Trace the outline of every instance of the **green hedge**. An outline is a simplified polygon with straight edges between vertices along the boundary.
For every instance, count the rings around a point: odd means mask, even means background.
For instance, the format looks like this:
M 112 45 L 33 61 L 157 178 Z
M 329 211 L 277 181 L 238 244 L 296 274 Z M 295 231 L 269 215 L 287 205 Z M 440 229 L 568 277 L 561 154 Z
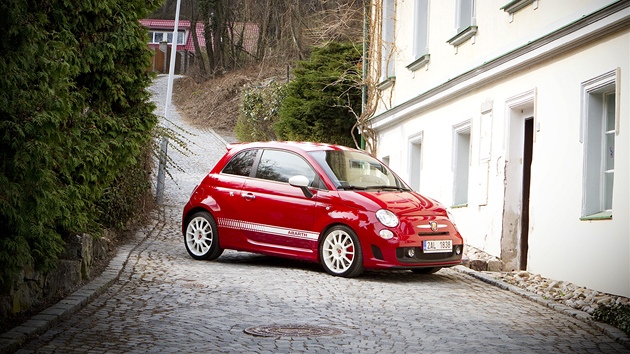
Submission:
M 157 121 L 146 89 L 152 80 L 147 70 L 151 54 L 147 47 L 146 31 L 137 21 L 156 9 L 161 1 L 124 0 L 42 1 L 3 0 L 0 4 L 0 153 L 0 288 L 7 289 L 26 264 L 33 264 L 37 270 L 50 270 L 63 247 L 63 237 L 69 234 L 97 230 L 101 227 L 101 215 L 109 211 L 97 208 L 106 191 L 112 188 L 125 172 L 140 162 L 139 158 L 151 138 L 150 133 Z
M 294 72 L 294 79 L 287 85 L 287 96 L 279 112 L 280 119 L 275 128 L 276 135 L 282 140 L 299 140 L 331 143 L 354 147 L 352 127 L 356 122 L 356 114 L 361 114 L 361 48 L 349 43 L 330 42 L 325 46 L 313 49 L 309 60 L 300 62 Z

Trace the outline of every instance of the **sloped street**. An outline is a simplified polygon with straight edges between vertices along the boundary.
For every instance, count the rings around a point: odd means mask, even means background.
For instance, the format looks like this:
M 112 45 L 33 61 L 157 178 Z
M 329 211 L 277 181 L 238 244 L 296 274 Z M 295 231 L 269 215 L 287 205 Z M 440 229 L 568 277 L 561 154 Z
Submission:
M 405 271 L 384 272 L 368 271 L 358 278 L 348 279 L 327 275 L 319 265 L 229 251 L 213 262 L 195 261 L 187 254 L 182 239 L 180 221 L 182 208 L 194 186 L 224 153 L 226 142 L 215 133 L 186 126 L 175 110 L 170 120 L 182 128 L 191 152 L 186 157 L 170 147 L 169 154 L 181 169 L 171 169 L 172 180 L 167 177 L 163 207 L 155 214 L 155 223 L 138 232 L 118 279 L 94 300 L 38 337 L 27 342 L 17 353 L 143 353 L 147 352 L 276 353 L 317 352 L 370 353 L 374 352 L 481 353 L 535 352 L 546 353 L 623 353 L 629 350 L 591 325 L 455 270 L 445 269 L 433 275 L 421 275 Z M 154 87 L 158 109 L 163 109 L 167 76 L 159 76 Z

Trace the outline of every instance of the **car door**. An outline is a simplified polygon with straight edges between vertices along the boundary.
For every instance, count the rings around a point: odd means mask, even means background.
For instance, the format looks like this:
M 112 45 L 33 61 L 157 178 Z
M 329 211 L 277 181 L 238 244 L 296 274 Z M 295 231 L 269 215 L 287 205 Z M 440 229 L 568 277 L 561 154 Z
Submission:
M 289 178 L 298 175 L 307 177 L 311 185 L 320 183 L 319 177 L 309 163 L 303 158 L 297 154 L 289 151 L 273 149 L 265 149 L 262 154 L 256 168 L 255 178 L 247 179 L 244 184 L 241 191 L 240 216 L 245 223 L 244 232 L 250 243 L 256 246 L 258 250 L 285 255 L 315 259 L 313 243 L 318 241 L 318 233 L 313 230 L 313 221 L 314 209 L 317 198 L 316 194 L 312 196 L 306 196 L 300 188 L 292 186 L 288 183 Z
M 214 176 L 214 180 L 210 184 L 213 191 L 208 191 L 212 198 L 215 206 L 215 215 L 220 235 L 220 243 L 222 248 L 238 248 L 247 242 L 242 230 L 239 226 L 240 214 L 241 191 L 244 183 L 251 176 L 253 166 L 259 151 L 258 149 L 248 149 L 237 153 L 225 166 L 222 171 Z

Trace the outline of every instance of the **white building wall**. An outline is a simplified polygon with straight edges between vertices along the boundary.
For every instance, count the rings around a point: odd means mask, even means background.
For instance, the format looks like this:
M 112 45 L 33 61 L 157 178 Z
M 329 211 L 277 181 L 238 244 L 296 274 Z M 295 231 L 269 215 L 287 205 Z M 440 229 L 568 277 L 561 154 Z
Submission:
M 395 12 L 395 52 L 396 82 L 398 87 L 408 87 L 413 85 L 413 90 L 393 90 L 391 97 L 388 93 L 379 108 L 379 113 L 401 102 L 405 102 L 418 94 L 440 85 L 488 61 L 526 44 L 584 16 L 615 2 L 614 0 L 568 0 L 538 1 L 539 5 L 535 8 L 532 4 L 515 13 L 511 23 L 509 14 L 499 9 L 508 2 L 504 0 L 492 0 L 476 1 L 476 22 L 479 30 L 474 38 L 456 48 L 446 42 L 455 35 L 455 21 L 456 1 L 429 1 L 429 29 L 428 48 L 432 59 L 427 66 L 411 73 L 406 67 L 415 60 L 412 50 L 412 44 L 414 9 L 414 1 L 397 0 Z
M 541 128 L 534 146 L 534 153 L 530 207 L 529 270 L 557 279 L 565 279 L 597 289 L 628 296 L 630 292 L 630 242 L 629 221 L 630 217 L 628 180 L 630 181 L 628 160 L 630 129 L 629 111 L 630 93 L 627 83 L 630 77 L 630 35 L 627 31 L 587 47 L 573 55 L 560 58 L 550 63 L 534 74 L 540 77 L 552 77 L 557 79 L 547 83 L 545 92 L 541 86 L 537 102 L 537 115 Z M 584 147 L 580 141 L 581 107 L 580 87 L 582 82 L 617 68 L 621 67 L 621 94 L 620 131 L 615 140 L 615 175 L 612 220 L 580 221 L 582 203 Z
M 499 66 L 491 80 L 481 80 L 479 75 L 449 88 L 449 81 L 503 54 L 541 36 L 602 8 L 616 1 L 567 1 L 540 2 L 537 10 L 531 5 L 516 13 L 510 23 L 508 14 L 498 10 L 506 1 L 477 1 L 478 36 L 456 48 L 444 42 L 453 34 L 454 23 L 444 18 L 455 12 L 454 1 L 430 1 L 429 65 L 413 72 L 405 68 L 413 60 L 406 36 L 412 32 L 413 1 L 397 1 L 396 81 L 391 93 L 391 105 L 383 105 L 373 121 L 378 134 L 378 157 L 387 157 L 391 167 L 408 181 L 419 172 L 418 192 L 453 206 L 454 128 L 470 120 L 470 157 L 467 205 L 451 209 L 465 242 L 497 256 L 516 255 L 520 251 L 513 245 L 506 249 L 511 234 L 518 234 L 519 222 L 520 204 L 520 150 L 522 146 L 519 124 L 528 116 L 534 116 L 534 137 L 531 175 L 527 269 L 544 276 L 615 294 L 630 296 L 630 109 L 630 30 L 627 25 L 605 37 L 584 45 L 574 45 L 572 49 L 553 56 L 554 50 L 540 53 L 544 58 L 531 65 L 523 65 L 507 70 L 501 76 Z M 584 147 L 580 137 L 582 119 L 582 83 L 619 67 L 620 129 L 615 141 L 615 176 L 613 203 L 612 220 L 582 221 Z M 418 171 L 413 170 L 411 143 L 421 143 L 421 159 Z M 443 92 L 422 100 L 416 97 L 439 87 Z M 630 11 L 627 7 L 619 16 L 629 18 Z

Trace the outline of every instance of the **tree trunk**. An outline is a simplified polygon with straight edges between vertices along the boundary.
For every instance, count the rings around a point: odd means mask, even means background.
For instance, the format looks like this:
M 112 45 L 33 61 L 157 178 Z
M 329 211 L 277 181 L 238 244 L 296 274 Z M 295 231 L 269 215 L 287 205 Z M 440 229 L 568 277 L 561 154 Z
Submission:
M 259 19 L 259 27 L 257 45 L 257 49 L 256 54 L 257 60 L 262 61 L 264 58 L 266 48 L 268 44 L 268 39 L 267 35 L 271 14 L 270 8 L 271 8 L 270 0 L 265 0 L 261 7 L 262 7 L 261 15 Z
M 197 32 L 197 27 L 199 12 L 197 11 L 196 0 L 188 0 L 187 3 L 190 14 L 191 30 L 192 38 L 195 50 L 195 58 L 196 64 L 199 69 L 200 74 L 205 80 L 207 77 L 206 63 L 201 49 Z

